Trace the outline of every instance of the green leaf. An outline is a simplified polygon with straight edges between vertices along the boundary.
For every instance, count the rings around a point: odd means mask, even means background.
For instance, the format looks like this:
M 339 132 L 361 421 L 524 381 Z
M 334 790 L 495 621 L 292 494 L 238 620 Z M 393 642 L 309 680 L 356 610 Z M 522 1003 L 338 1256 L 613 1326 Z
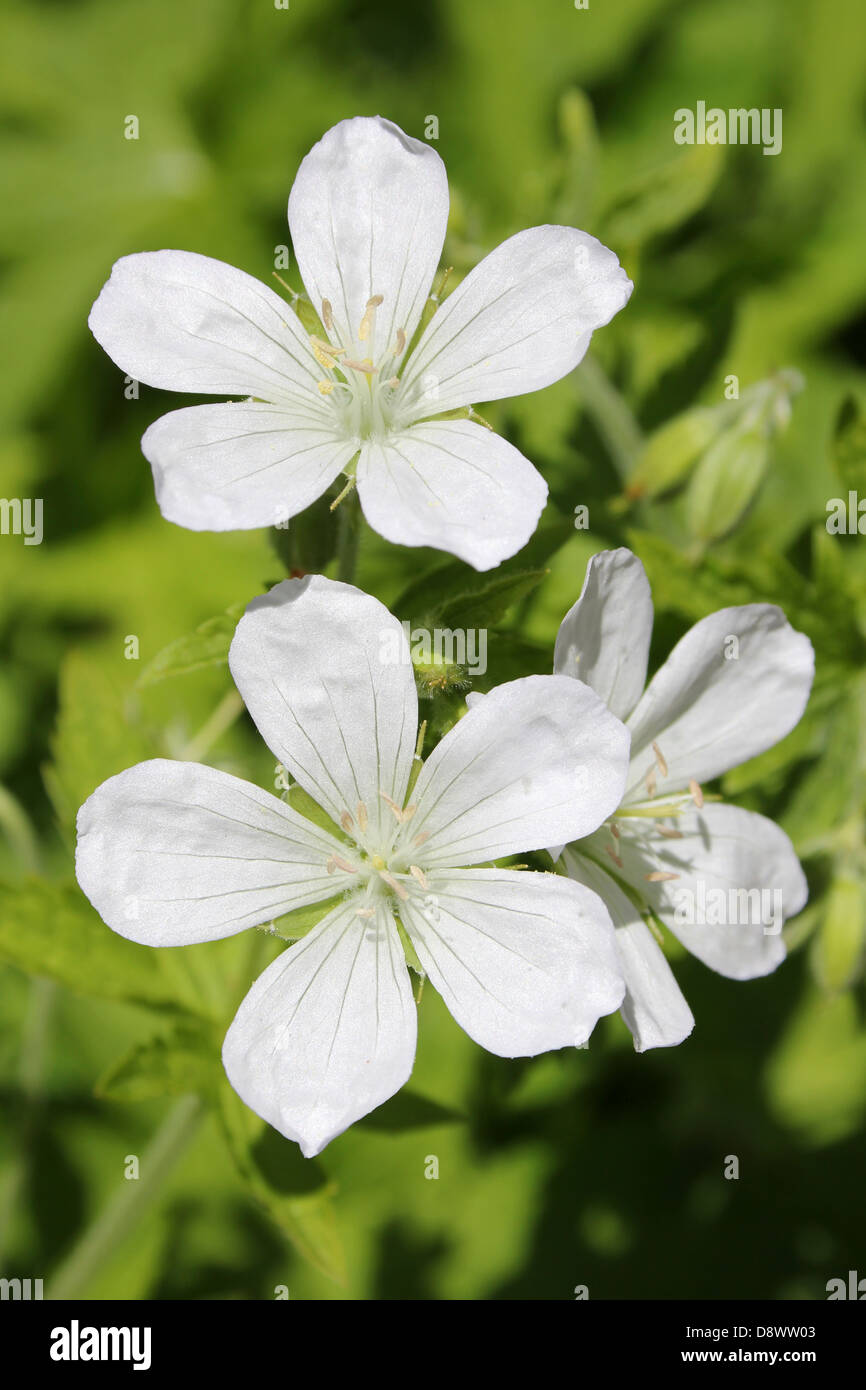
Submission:
M 287 1140 L 246 1107 L 225 1079 L 218 1092 L 219 1118 L 230 1153 L 251 1195 L 266 1211 L 302 1257 L 337 1283 L 345 1283 L 345 1258 L 337 1226 L 333 1199 L 336 1189 L 315 1161 L 304 1159 L 297 1145 Z
M 223 665 L 227 662 L 229 648 L 236 628 L 247 604 L 242 602 L 232 605 L 221 614 L 206 620 L 191 633 L 174 641 L 157 654 L 141 673 L 137 683 L 139 687 L 145 687 L 166 678 L 183 675 L 205 668 Z
M 704 144 L 694 146 L 686 153 L 660 167 L 640 175 L 607 212 L 599 235 L 604 242 L 618 249 L 639 246 L 651 238 L 672 230 L 681 225 L 700 209 L 710 196 L 722 168 L 723 152 L 722 147 Z
M 74 651 L 67 656 L 60 673 L 58 719 L 52 742 L 54 764 L 43 771 L 46 785 L 62 827 L 68 835 L 73 830 L 78 808 L 102 781 L 136 763 L 154 756 L 154 746 L 127 716 L 128 695 L 112 670 L 84 653 Z
M 439 610 L 436 616 L 441 626 L 466 630 L 487 628 L 501 621 L 509 610 L 535 588 L 548 572 L 542 568 L 504 575 L 498 575 L 476 588 L 454 596 Z
M 195 1093 L 210 1098 L 215 1096 L 222 1077 L 220 1057 L 220 1038 L 215 1030 L 185 1023 L 177 1026 L 169 1033 L 155 1036 L 143 1043 L 136 1044 L 128 1053 L 110 1067 L 96 1083 L 95 1092 L 99 1098 L 123 1101 L 136 1101 Z
M 20 883 L 0 882 L 0 957 L 29 973 L 54 980 L 77 993 L 127 1001 L 161 1009 L 195 1010 L 194 997 L 182 997 L 161 969 L 158 952 L 120 937 L 103 923 L 75 884 L 54 884 L 33 878 Z
M 835 425 L 832 452 L 834 465 L 844 488 L 858 493 L 860 497 L 866 496 L 866 416 L 856 398 L 850 395 L 845 398 L 840 408 Z

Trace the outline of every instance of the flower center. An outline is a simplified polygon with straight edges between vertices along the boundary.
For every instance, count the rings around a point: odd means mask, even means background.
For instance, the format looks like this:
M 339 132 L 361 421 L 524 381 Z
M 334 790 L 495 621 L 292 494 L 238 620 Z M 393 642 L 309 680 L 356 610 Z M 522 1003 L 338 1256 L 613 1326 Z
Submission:
M 407 344 L 405 330 L 398 328 L 392 342 L 377 343 L 377 311 L 384 297 L 375 293 L 368 300 L 357 331 L 357 342 L 354 348 L 340 343 L 335 326 L 332 307 L 328 300 L 322 300 L 321 319 L 329 339 L 325 341 L 314 334 L 310 338 L 313 354 L 325 373 L 318 383 L 318 392 L 329 401 L 338 417 L 340 432 L 362 440 L 385 438 L 392 428 L 395 396 L 400 383 L 399 374 Z
M 412 833 L 411 821 L 416 809 L 414 805 L 401 807 L 386 793 L 380 792 L 389 814 L 387 819 L 373 832 L 367 807 L 360 801 L 353 812 L 346 810 L 341 817 L 341 826 L 349 838 L 344 852 L 332 855 L 327 864 L 329 874 L 340 871 L 353 877 L 352 888 L 363 896 L 357 915 L 373 917 L 377 900 L 393 897 L 404 902 L 416 890 L 428 891 L 429 884 L 422 868 L 415 862 L 427 835 Z

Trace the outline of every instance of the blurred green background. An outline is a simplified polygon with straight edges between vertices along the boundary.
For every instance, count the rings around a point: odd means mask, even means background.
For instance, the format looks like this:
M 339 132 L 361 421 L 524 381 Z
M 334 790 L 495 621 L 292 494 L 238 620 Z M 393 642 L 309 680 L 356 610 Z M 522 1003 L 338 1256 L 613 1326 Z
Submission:
M 866 19 L 858 0 L 593 0 L 581 11 L 568 0 L 430 0 L 418 7 L 387 0 L 121 0 L 5 1 L 0 59 L 0 145 L 4 169 L 0 495 L 44 499 L 44 543 L 0 535 L 0 1273 L 46 1280 L 46 1291 L 98 1298 L 290 1298 L 533 1299 L 676 1297 L 824 1298 L 827 1280 L 866 1266 L 863 1192 L 866 1040 L 863 1012 L 866 539 L 826 531 L 827 500 L 866 490 L 866 141 Z M 657 606 L 653 664 L 697 617 L 732 602 L 777 601 L 814 643 L 819 666 L 807 717 L 778 748 L 722 779 L 727 796 L 777 818 L 793 837 L 810 879 L 812 903 L 787 930 L 793 954 L 775 976 L 742 985 L 719 978 L 685 955 L 674 964 L 698 1027 L 680 1048 L 636 1056 L 620 1019 L 604 1020 L 587 1050 L 507 1063 L 473 1046 L 428 987 L 420 1008 L 420 1049 L 411 1087 L 308 1163 L 224 1093 L 217 1062 L 220 1037 L 243 990 L 274 948 L 266 938 L 154 953 L 111 936 L 73 885 L 71 850 L 75 809 L 103 778 L 144 757 L 189 752 L 270 787 L 273 764 L 246 718 L 230 721 L 223 617 L 185 647 L 187 674 L 140 679 L 162 649 L 282 577 L 268 534 L 193 535 L 161 520 L 138 439 L 152 419 L 186 400 L 142 388 L 137 400 L 85 328 L 88 309 L 118 255 L 175 246 L 226 260 L 273 284 L 274 248 L 287 243 L 285 200 L 302 155 L 339 118 L 380 112 L 420 139 L 432 115 L 451 183 L 452 214 L 444 260 L 457 278 L 504 237 L 539 222 L 570 222 L 598 235 L 619 254 L 637 285 L 629 307 L 596 336 L 587 364 L 550 390 L 483 410 L 544 472 L 552 493 L 542 532 L 505 572 L 547 571 L 495 624 L 485 686 L 524 670 L 549 670 L 557 624 L 579 593 L 587 557 L 610 544 L 630 544 L 647 564 Z M 674 111 L 707 106 L 782 109 L 783 150 L 674 144 Z M 358 581 L 408 618 L 424 607 L 424 575 L 448 557 L 394 549 L 365 532 Z M 317 512 L 294 535 L 307 568 L 330 564 L 328 528 Z M 740 1179 L 724 1179 L 726 1155 L 740 1157 Z M 729 377 L 740 381 L 740 404 L 724 402 Z M 778 371 L 803 374 L 795 399 Z M 432 700 L 433 729 L 454 711 Z M 139 139 L 123 136 L 128 115 L 139 118 Z M 577 506 L 588 507 L 589 529 L 574 528 Z

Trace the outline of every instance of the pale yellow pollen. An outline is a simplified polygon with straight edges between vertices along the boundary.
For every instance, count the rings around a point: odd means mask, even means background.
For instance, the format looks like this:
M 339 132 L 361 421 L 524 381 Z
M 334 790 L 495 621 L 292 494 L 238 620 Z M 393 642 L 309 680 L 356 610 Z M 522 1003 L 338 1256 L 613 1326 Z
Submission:
M 677 873 L 658 871 L 654 871 L 644 876 L 647 882 L 659 882 L 678 879 L 681 876 Z
M 326 867 L 328 873 L 332 874 L 338 869 L 351 874 L 356 874 L 359 870 L 341 856 L 336 855 L 332 855 L 327 862 Z
M 610 847 L 606 846 L 606 851 L 612 860 L 619 868 L 623 868 L 623 862 L 619 855 Z
M 353 828 L 354 824 L 353 818 L 348 811 L 344 811 L 341 816 L 340 820 L 343 830 L 348 834 L 350 834 Z
M 366 832 L 368 824 L 368 815 L 366 806 L 364 802 L 359 801 L 357 805 L 356 812 L 358 823 L 362 833 Z
M 335 368 L 337 364 L 337 353 L 331 351 L 330 347 L 314 337 L 312 336 L 310 340 L 314 355 L 319 364 L 329 370 Z
M 427 889 L 429 885 L 426 877 L 422 870 L 416 865 L 410 865 L 409 871 L 423 889 Z
M 407 900 L 409 895 L 405 887 L 391 874 L 384 871 L 380 871 L 380 876 L 387 885 L 403 900 Z
M 332 306 L 329 300 L 326 298 L 322 300 L 322 320 L 326 330 L 330 333 L 333 329 L 334 323 Z
M 367 302 L 364 315 L 363 316 L 359 328 L 358 336 L 361 341 L 365 341 L 369 338 L 372 328 L 375 316 L 375 311 L 383 301 L 383 295 L 373 295 Z
M 327 380 L 322 380 L 317 383 L 318 392 L 323 395 L 330 395 L 334 389 L 334 383 Z
M 653 741 L 652 746 L 655 755 L 658 768 L 662 777 L 668 776 L 668 766 L 657 742 Z
M 371 858 L 371 862 L 374 868 L 379 872 L 380 872 L 386 868 L 386 862 L 382 856 L 375 853 Z
M 689 789 L 694 803 L 698 809 L 702 808 L 704 803 L 704 799 L 702 790 L 698 782 L 694 779 L 690 779 L 689 784 Z

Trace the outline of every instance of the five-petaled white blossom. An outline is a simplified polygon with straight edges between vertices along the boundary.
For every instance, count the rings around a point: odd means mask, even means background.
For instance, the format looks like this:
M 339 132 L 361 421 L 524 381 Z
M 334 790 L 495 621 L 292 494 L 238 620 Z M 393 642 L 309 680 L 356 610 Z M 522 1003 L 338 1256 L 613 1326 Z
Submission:
M 465 406 L 544 388 L 575 368 L 586 352 L 592 333 L 624 306 L 633 287 L 614 254 L 593 237 L 573 228 L 549 225 L 518 232 L 492 252 L 450 294 L 415 341 L 443 246 L 449 202 L 445 168 L 436 151 L 381 118 L 354 118 L 333 127 L 302 161 L 291 193 L 287 214 L 298 268 L 322 329 L 309 335 L 292 309 L 274 291 L 235 267 L 178 249 L 131 255 L 117 262 L 90 315 L 91 332 L 126 374 L 154 388 L 247 399 L 180 409 L 160 418 L 145 433 L 141 446 L 153 468 L 158 503 L 166 519 L 193 530 L 231 530 L 274 525 L 304 510 L 344 472 L 355 480 L 366 521 L 390 542 L 445 549 L 483 571 L 515 553 L 532 536 L 548 493 L 542 477 L 515 447 L 470 418 L 441 418 Z
M 696 958 L 727 978 L 746 979 L 771 973 L 785 957 L 781 922 L 800 911 L 808 898 L 806 881 L 790 840 L 778 826 L 763 816 L 705 797 L 701 785 L 773 746 L 797 724 L 807 703 L 814 671 L 813 647 L 775 605 L 753 604 L 722 609 L 700 620 L 688 631 L 644 690 L 653 617 L 649 584 L 642 564 L 630 551 L 622 549 L 597 554 L 590 563 L 581 595 L 560 626 L 555 653 L 555 671 L 577 677 L 595 690 L 631 732 L 631 759 L 626 792 L 617 815 L 603 829 L 564 850 L 563 861 L 570 876 L 602 895 L 614 921 L 628 991 L 621 1010 L 639 1051 L 679 1043 L 693 1030 L 694 1019 L 661 949 L 632 898 L 649 908 Z
M 620 1007 L 624 990 L 611 919 L 597 894 L 561 875 L 491 867 L 491 860 L 589 835 L 622 799 L 628 762 L 628 734 L 590 687 L 561 676 L 530 676 L 499 687 L 462 718 L 431 752 L 410 791 L 419 716 L 411 662 L 381 663 L 382 638 L 406 642 L 401 624 L 377 600 L 343 583 L 312 577 L 285 581 L 251 604 L 237 627 L 230 654 L 231 671 L 246 705 L 270 751 L 329 816 L 334 830 L 319 827 L 281 799 L 222 771 L 192 763 L 154 759 L 103 782 L 79 811 L 76 867 L 80 885 L 108 925 L 124 937 L 158 947 L 211 941 L 266 923 L 298 907 L 327 901 L 326 916 L 268 967 L 246 995 L 224 1041 L 223 1060 L 230 1082 L 250 1107 L 310 1155 L 395 1092 L 412 1072 L 417 1014 L 400 934 L 405 932 L 423 969 L 460 1025 L 479 1044 L 499 1056 L 523 1056 L 584 1043 L 599 1017 Z

